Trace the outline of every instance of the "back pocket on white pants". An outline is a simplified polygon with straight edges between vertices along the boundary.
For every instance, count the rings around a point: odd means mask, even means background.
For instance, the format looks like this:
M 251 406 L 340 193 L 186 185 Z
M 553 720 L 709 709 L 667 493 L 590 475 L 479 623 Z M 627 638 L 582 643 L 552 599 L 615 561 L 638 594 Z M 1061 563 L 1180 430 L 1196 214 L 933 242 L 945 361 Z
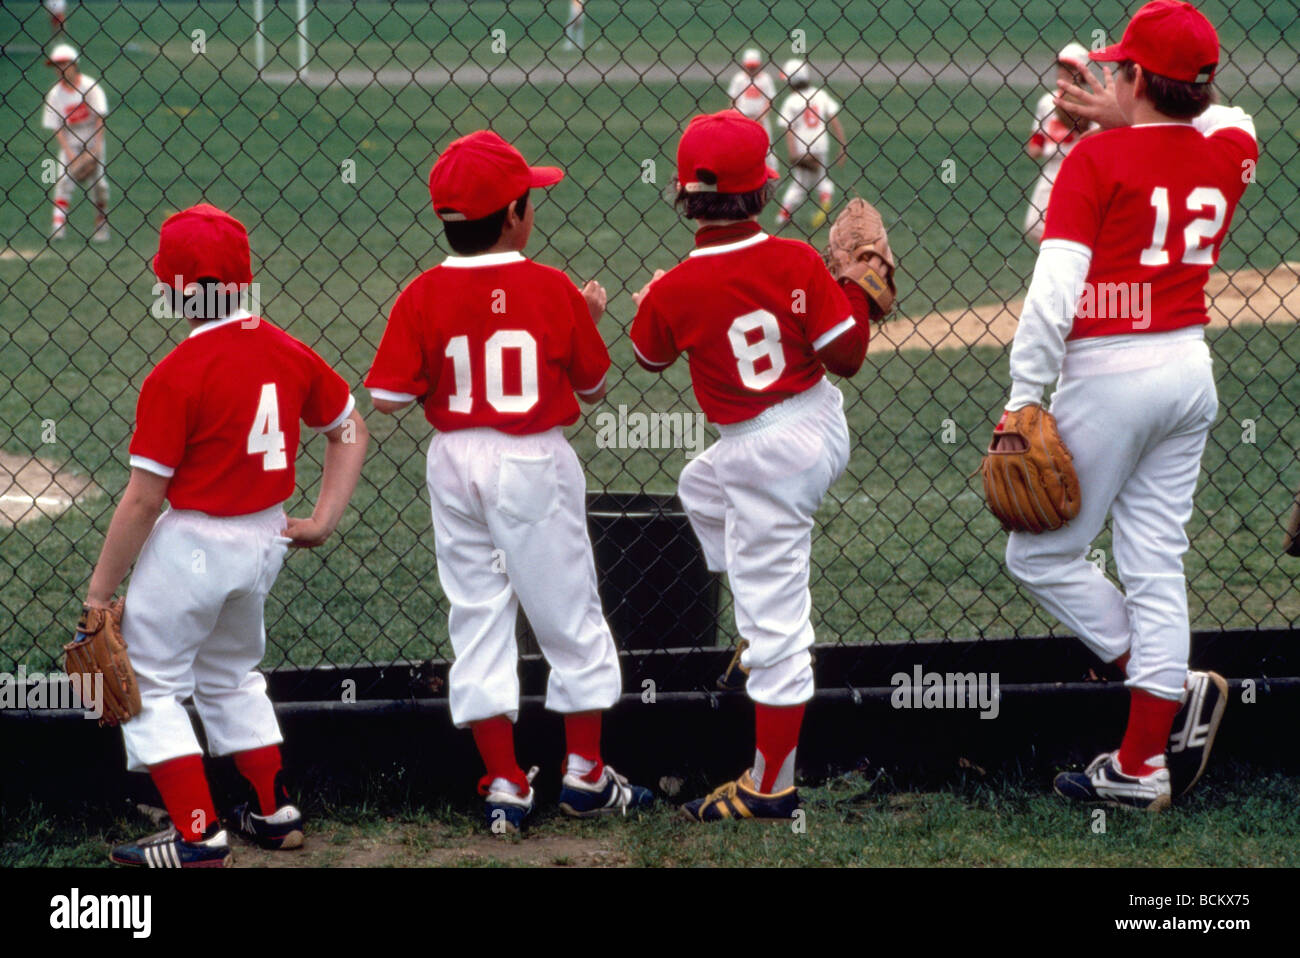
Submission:
M 497 508 L 502 514 L 523 522 L 537 522 L 555 512 L 558 505 L 558 485 L 556 465 L 552 454 L 534 457 L 511 454 L 502 454 L 498 479 Z

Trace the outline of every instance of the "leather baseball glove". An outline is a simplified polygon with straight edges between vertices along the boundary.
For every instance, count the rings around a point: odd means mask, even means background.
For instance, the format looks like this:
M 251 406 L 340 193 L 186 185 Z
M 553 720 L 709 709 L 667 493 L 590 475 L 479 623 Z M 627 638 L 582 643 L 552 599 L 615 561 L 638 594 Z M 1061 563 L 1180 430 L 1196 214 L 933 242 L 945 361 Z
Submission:
M 65 659 L 63 668 L 79 691 L 82 702 L 102 705 L 101 726 L 113 726 L 129 720 L 143 709 L 135 674 L 127 654 L 127 646 L 121 635 L 121 624 L 125 600 L 117 599 L 108 610 L 84 606 L 73 641 L 64 645 Z M 96 686 L 95 675 L 102 675 L 102 701 L 95 700 L 100 691 Z
M 98 158 L 89 150 L 83 150 L 67 165 L 68 173 L 74 180 L 80 183 L 86 183 L 94 178 L 98 170 Z
M 1029 405 L 1015 411 L 1005 411 L 997 426 L 981 466 L 986 502 L 1005 530 L 1036 533 L 1058 529 L 1077 516 L 1080 507 L 1081 493 L 1071 454 L 1060 438 L 1054 417 L 1038 405 Z
M 892 311 L 897 295 L 894 277 L 896 263 L 880 213 L 864 199 L 855 196 L 836 218 L 830 230 L 825 258 L 829 271 L 836 280 L 847 278 L 862 287 L 871 302 L 872 321 L 881 320 Z

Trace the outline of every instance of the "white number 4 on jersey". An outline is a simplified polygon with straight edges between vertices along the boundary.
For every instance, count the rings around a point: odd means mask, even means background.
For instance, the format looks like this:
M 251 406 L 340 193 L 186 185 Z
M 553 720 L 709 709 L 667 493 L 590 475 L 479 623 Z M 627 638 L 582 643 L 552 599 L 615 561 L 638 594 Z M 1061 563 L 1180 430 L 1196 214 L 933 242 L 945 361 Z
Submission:
M 280 427 L 277 393 L 275 383 L 267 383 L 262 386 L 258 406 L 252 427 L 248 435 L 246 451 L 250 455 L 262 455 L 262 466 L 265 471 L 275 471 L 287 468 L 285 435 Z

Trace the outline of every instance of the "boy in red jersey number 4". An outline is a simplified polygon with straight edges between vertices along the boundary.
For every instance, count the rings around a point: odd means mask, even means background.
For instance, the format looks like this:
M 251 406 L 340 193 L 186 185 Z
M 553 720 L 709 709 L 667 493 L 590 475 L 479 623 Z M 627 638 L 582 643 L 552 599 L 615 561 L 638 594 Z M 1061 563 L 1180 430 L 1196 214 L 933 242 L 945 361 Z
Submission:
M 743 649 L 740 662 L 756 712 L 756 749 L 752 769 L 682 810 L 694 821 L 728 818 L 789 819 L 800 806 L 794 783 L 795 750 L 806 702 L 813 696 L 810 566 L 813 513 L 849 461 L 850 443 L 841 392 L 825 378 L 825 371 L 848 377 L 858 372 L 866 353 L 871 306 L 864 291 L 850 280 L 837 285 L 817 252 L 805 243 L 766 236 L 757 222 L 776 175 L 766 164 L 767 136 L 760 125 L 733 110 L 693 119 L 681 139 L 677 155 L 678 201 L 687 217 L 697 220 L 696 247 L 681 265 L 656 275 L 635 297 L 639 307 L 630 333 L 640 365 L 661 372 L 686 352 L 697 401 L 722 438 L 682 470 L 678 492 L 711 570 L 727 572 Z
M 105 609 L 134 561 L 121 629 L 139 682 L 143 711 L 123 726 L 129 768 L 149 771 L 172 821 L 169 830 L 113 849 L 110 858 L 120 864 L 159 867 L 225 866 L 231 857 L 227 834 L 219 823 L 203 770 L 202 752 L 182 702 L 192 694 L 212 755 L 231 755 L 255 798 L 233 814 L 237 831 L 266 848 L 293 848 L 302 843 L 303 820 L 279 781 L 281 733 L 258 666 L 265 652 L 264 603 L 290 546 L 315 547 L 330 537 L 350 499 L 364 460 L 368 434 L 345 381 L 305 344 L 239 306 L 239 297 L 252 281 L 248 235 L 239 221 L 206 203 L 175 214 L 163 224 L 153 265 L 160 287 L 189 322 L 190 334 L 153 369 L 141 388 L 130 452 L 131 477 L 113 517 L 89 586 L 86 605 Z M 300 419 L 328 439 L 319 498 L 310 519 L 286 518 L 282 504 L 294 493 Z M 158 516 L 165 499 L 172 507 Z
M 1010 410 L 1041 403 L 1045 387 L 1057 383 L 1050 403 L 1062 439 L 1073 455 L 1082 495 L 1080 513 L 1069 525 L 1040 535 L 1012 532 L 1006 550 L 1007 568 L 1042 605 L 1124 675 L 1131 694 L 1129 722 L 1118 750 L 1101 753 L 1084 771 L 1059 774 L 1055 790 L 1068 798 L 1161 809 L 1190 788 L 1203 773 L 1226 702 L 1226 682 L 1214 673 L 1188 671 L 1190 634 L 1183 558 L 1203 449 L 1218 410 L 1211 356 L 1202 331 L 1208 322 L 1203 288 L 1259 155 L 1252 120 L 1239 109 L 1213 105 L 1210 84 L 1219 60 L 1218 38 L 1210 22 L 1188 3 L 1156 0 L 1137 11 L 1119 43 L 1090 55 L 1095 61 L 1119 63 L 1114 80 L 1107 67 L 1104 87 L 1088 75 L 1090 90 L 1062 83 L 1075 111 L 1109 129 L 1083 137 L 1064 161 L 1051 195 L 1041 248 L 1010 355 Z M 1110 513 L 1121 592 L 1088 560 L 1088 550 Z
M 396 300 L 366 383 L 377 411 L 391 414 L 416 401 L 435 430 L 426 461 L 439 579 L 450 604 L 449 637 L 456 657 L 448 678 L 453 723 L 470 728 L 487 770 L 479 784 L 488 826 L 495 834 L 518 830 L 535 805 L 531 779 L 517 764 L 513 739 L 519 696 L 515 623 L 521 605 L 551 668 L 545 706 L 564 715 L 567 745 L 560 810 L 577 818 L 627 810 L 651 803 L 652 795 L 603 764 L 600 749 L 601 715 L 621 694 L 621 674 L 615 644 L 602 612 L 585 518 L 585 476 L 562 430 L 580 416 L 576 396 L 591 404 L 604 397 L 609 356 L 594 322 L 604 311 L 605 291 L 593 280 L 580 292 L 563 273 L 522 256 L 535 219 L 529 189 L 553 185 L 564 176 L 557 167 L 529 167 L 517 150 L 489 130 L 456 139 L 440 156 L 430 175 L 430 196 L 455 254 L 413 280 Z

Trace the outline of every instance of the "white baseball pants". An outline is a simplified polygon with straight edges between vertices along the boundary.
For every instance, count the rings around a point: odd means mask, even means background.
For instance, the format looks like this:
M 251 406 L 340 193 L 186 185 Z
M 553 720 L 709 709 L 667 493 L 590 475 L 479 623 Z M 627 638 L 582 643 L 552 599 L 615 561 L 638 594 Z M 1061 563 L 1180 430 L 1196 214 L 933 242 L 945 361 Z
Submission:
M 824 157 L 817 157 L 822 165 L 818 171 L 790 164 L 791 181 L 781 200 L 780 208 L 788 214 L 793 214 L 809 195 L 815 193 L 819 203 L 829 207 L 834 191 L 834 186 Z
M 450 604 L 449 632 L 455 658 L 449 674 L 449 697 L 453 723 L 458 727 L 502 714 L 515 722 L 519 705 L 516 623 L 518 609 L 522 606 L 550 669 L 545 707 L 564 714 L 610 708 L 623 690 L 617 650 L 600 604 L 592 550 L 586 524 L 586 475 L 560 428 L 534 435 L 516 436 L 480 427 L 436 434 L 429 445 L 427 479 L 432 508 L 438 576 Z
M 72 158 L 64 156 L 60 150 L 57 156 L 57 173 L 53 191 L 53 199 L 55 210 L 56 227 L 64 221 L 74 194 L 81 185 L 74 180 L 68 171 L 68 164 Z M 97 208 L 105 211 L 110 198 L 109 182 L 106 171 L 105 155 L 103 151 L 99 155 L 99 167 L 95 179 L 85 186 Z
M 130 770 L 138 771 L 173 758 L 203 752 L 182 701 L 192 695 L 212 754 L 219 756 L 283 741 L 262 674 L 255 670 L 265 653 L 264 601 L 285 559 L 290 540 L 282 536 L 286 514 L 278 507 L 240 517 L 214 517 L 200 512 L 170 509 L 159 517 L 138 559 L 127 591 L 122 629 L 141 692 L 143 712 L 122 726 Z
M 842 474 L 849 460 L 849 437 L 840 390 L 824 378 L 819 384 L 741 424 L 718 427 L 722 438 L 685 466 L 679 478 L 679 496 L 712 571 L 726 571 L 731 589 L 738 632 L 749 643 L 741 663 L 748 669 L 747 692 L 755 702 L 772 706 L 793 706 L 810 700 L 814 690 L 810 651 L 814 641 L 809 583 L 813 516 L 833 482 Z
M 1044 234 L 1046 211 L 1054 183 L 1054 179 L 1044 175 L 1040 174 L 1032 191 L 1023 226 L 1023 230 L 1027 237 L 1035 242 L 1041 241 Z
M 1182 559 L 1189 545 L 1184 526 L 1190 518 L 1203 450 L 1218 408 L 1211 356 L 1200 326 L 1168 333 L 1096 338 L 1069 344 L 1060 381 L 1050 403 L 1063 441 L 1072 453 L 1081 488 L 1081 509 L 1077 518 L 1057 531 L 1040 534 L 1011 533 L 1006 550 L 1007 569 L 1049 611 L 1107 662 L 1129 651 L 1128 685 L 1171 700 L 1181 697 L 1186 677 L 1191 634 Z M 1115 566 L 1125 590 L 1121 593 L 1091 560 L 1088 551 L 1110 513 Z

